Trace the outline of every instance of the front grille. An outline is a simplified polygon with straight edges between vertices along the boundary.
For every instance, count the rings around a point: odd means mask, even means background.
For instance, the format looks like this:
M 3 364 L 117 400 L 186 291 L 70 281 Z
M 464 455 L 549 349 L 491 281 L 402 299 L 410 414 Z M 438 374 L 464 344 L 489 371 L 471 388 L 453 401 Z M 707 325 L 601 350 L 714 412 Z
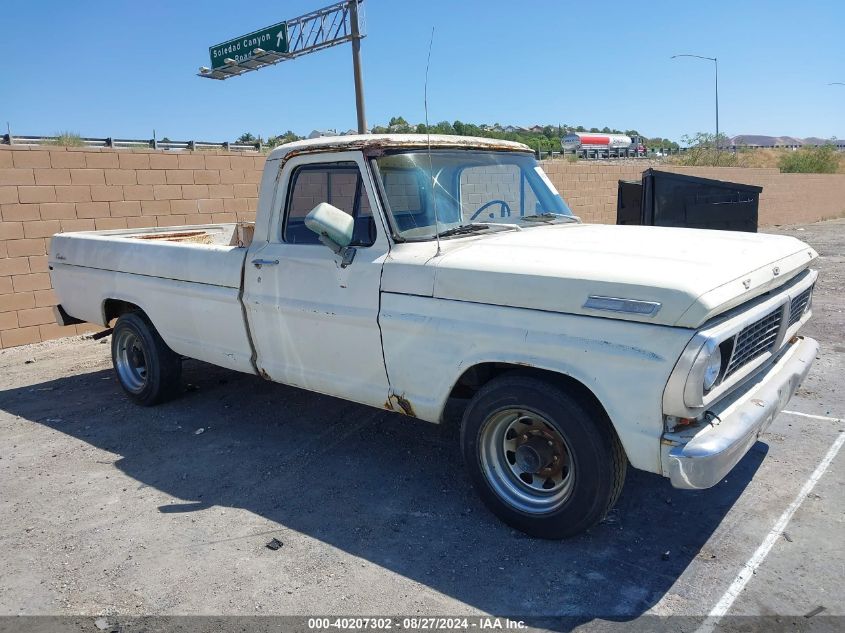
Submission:
M 787 327 L 790 327 L 799 321 L 803 315 L 804 311 L 810 300 L 813 289 L 813 286 L 810 287 L 792 300 L 791 303 L 790 314 Z
M 733 352 L 725 373 L 725 378 L 729 377 L 736 371 L 753 360 L 766 353 L 771 351 L 776 341 L 782 320 L 782 308 L 779 307 L 754 323 L 746 327 L 736 336 Z

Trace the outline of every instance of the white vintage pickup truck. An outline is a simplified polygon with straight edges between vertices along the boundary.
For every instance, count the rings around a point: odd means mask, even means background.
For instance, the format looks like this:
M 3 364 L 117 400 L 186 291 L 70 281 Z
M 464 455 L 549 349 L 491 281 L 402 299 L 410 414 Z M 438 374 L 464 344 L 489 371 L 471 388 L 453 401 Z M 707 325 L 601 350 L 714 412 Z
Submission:
M 464 404 L 461 440 L 468 472 L 484 502 L 505 522 L 532 535 L 556 539 L 579 533 L 602 519 L 621 493 L 627 465 L 667 477 L 678 488 L 699 489 L 716 485 L 743 456 L 800 385 L 817 354 L 818 343 L 798 333 L 810 315 L 816 252 L 792 237 L 659 227 L 590 225 L 575 218 L 525 145 L 495 140 L 444 136 L 362 135 L 293 142 L 272 151 L 265 164 L 256 222 L 59 234 L 52 239 L 49 265 L 59 301 L 57 321 L 113 324 L 112 355 L 117 378 L 130 399 L 150 406 L 178 393 L 183 356 L 279 382 L 439 423 L 448 401 Z

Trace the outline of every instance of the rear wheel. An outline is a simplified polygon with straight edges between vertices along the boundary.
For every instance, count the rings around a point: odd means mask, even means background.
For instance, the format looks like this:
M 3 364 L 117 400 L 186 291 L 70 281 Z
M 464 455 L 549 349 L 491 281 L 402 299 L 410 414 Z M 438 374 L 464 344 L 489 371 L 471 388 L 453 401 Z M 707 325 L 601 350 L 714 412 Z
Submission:
M 522 375 L 506 375 L 488 383 L 474 397 L 464 414 L 461 437 L 463 454 L 472 480 L 483 501 L 504 522 L 533 536 L 556 539 L 575 535 L 600 521 L 616 501 L 622 489 L 627 463 L 623 450 L 604 412 L 580 400 L 553 383 Z
M 116 375 L 121 386 L 129 397 L 138 404 L 145 406 L 151 406 L 167 400 L 176 394 L 180 386 L 181 370 L 181 358 L 166 345 L 151 323 L 141 313 L 133 312 L 122 315 L 115 324 L 112 337 L 112 359 Z

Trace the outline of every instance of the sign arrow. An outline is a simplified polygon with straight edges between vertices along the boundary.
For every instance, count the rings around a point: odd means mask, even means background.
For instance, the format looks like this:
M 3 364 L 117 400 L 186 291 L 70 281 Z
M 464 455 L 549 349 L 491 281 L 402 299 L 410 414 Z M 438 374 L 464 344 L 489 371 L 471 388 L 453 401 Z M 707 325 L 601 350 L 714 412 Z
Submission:
M 277 37 L 277 41 L 276 48 L 280 50 L 281 50 L 282 44 L 285 38 L 284 31 L 279 31 L 276 36 Z

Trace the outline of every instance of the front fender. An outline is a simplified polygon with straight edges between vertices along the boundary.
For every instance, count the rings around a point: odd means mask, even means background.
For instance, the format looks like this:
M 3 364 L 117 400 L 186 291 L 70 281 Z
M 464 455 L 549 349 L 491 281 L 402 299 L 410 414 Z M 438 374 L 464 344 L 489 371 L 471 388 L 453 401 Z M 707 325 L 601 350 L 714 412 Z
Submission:
M 392 392 L 405 398 L 411 405 L 417 417 L 439 423 L 448 397 L 459 378 L 468 369 L 481 363 L 504 363 L 541 369 L 561 374 L 578 381 L 591 391 L 606 410 L 633 466 L 660 474 L 660 438 L 663 431 L 662 396 L 669 375 L 684 347 L 693 335 L 691 330 L 626 321 L 395 294 L 383 292 L 380 319 L 386 362 Z

